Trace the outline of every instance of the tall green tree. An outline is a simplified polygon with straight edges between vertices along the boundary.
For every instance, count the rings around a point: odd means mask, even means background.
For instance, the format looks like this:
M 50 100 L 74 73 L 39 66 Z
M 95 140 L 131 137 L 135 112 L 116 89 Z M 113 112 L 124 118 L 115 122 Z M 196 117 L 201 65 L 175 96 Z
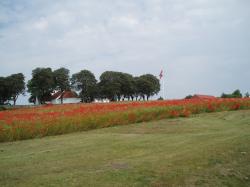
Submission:
M 80 91 L 80 95 L 82 102 L 92 102 L 95 98 L 97 94 L 97 81 L 94 75 L 91 71 L 87 70 L 83 70 L 78 73 L 72 75 L 71 81 L 72 87 L 79 91 Z
M 237 90 L 235 90 L 232 94 L 234 98 L 242 98 L 243 97 L 242 94 L 238 88 Z
M 121 73 L 119 72 L 109 71 L 107 71 L 103 73 L 102 74 L 100 77 L 99 90 L 100 88 L 100 96 L 103 98 L 107 98 L 112 101 L 120 100 L 122 96 L 121 83 Z
M 119 78 L 118 80 L 120 84 L 121 88 L 120 86 L 121 93 L 123 97 L 123 99 L 127 98 L 129 101 L 131 97 L 132 101 L 134 97 L 135 88 L 133 76 L 127 73 L 120 73 L 118 78 Z
M 19 74 L 13 74 L 9 76 L 5 77 L 0 77 L 0 104 L 4 104 L 4 103 L 12 100 L 15 106 L 19 95 L 25 93 L 25 86 L 24 75 L 21 73 L 17 73 Z
M 32 79 L 28 81 L 28 86 L 27 84 L 28 90 L 28 92 L 31 93 L 31 98 L 35 98 L 37 98 L 40 104 L 44 104 L 49 98 L 51 95 L 51 94 L 55 88 L 55 82 L 53 73 L 51 68 L 37 68 L 32 71 Z M 30 101 L 32 100 L 33 101 L 32 99 Z
M 17 101 L 19 95 L 24 95 L 25 91 L 25 78 L 23 74 L 21 73 L 17 73 L 19 74 L 13 74 L 9 76 L 6 78 L 7 84 L 9 88 L 9 92 L 10 100 L 12 100 L 14 105 L 16 105 L 16 101 Z
M 160 89 L 160 83 L 159 79 L 155 76 L 151 74 L 146 74 L 139 77 L 139 91 L 143 98 L 144 100 L 146 96 L 146 99 L 149 100 L 149 97 L 154 95 L 158 93 L 159 93 Z
M 133 77 L 133 87 L 134 85 L 133 90 L 134 90 L 134 94 L 133 94 L 136 100 L 137 101 L 139 97 L 140 97 L 142 92 L 141 91 L 140 86 L 141 82 L 139 77 Z
M 60 91 L 62 93 L 61 100 L 61 104 L 63 104 L 63 99 L 64 91 L 68 90 L 70 87 L 69 77 L 69 73 L 70 71 L 68 69 L 64 68 L 60 68 L 58 69 L 53 72 L 54 76 L 55 85 L 55 89 Z
M 5 77 L 0 77 L 0 105 L 2 105 L 9 100 L 10 96 L 9 88 Z
M 228 94 L 222 93 L 221 98 L 242 98 L 243 96 L 241 92 L 239 91 L 241 90 L 236 89 L 238 90 L 235 90 L 232 94 Z

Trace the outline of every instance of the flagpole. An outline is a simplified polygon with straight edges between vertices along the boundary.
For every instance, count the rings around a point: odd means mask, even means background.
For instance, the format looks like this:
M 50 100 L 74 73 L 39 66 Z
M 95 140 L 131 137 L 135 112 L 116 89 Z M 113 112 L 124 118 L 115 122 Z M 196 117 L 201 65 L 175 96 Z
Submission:
M 165 76 L 163 76 L 163 81 L 162 79 L 163 85 L 163 99 L 165 100 L 166 99 L 165 90 Z
M 165 80 L 164 69 L 162 69 L 159 76 L 160 77 L 161 85 L 161 93 L 162 91 L 161 95 L 162 93 L 162 98 L 165 99 L 166 99 L 165 90 Z

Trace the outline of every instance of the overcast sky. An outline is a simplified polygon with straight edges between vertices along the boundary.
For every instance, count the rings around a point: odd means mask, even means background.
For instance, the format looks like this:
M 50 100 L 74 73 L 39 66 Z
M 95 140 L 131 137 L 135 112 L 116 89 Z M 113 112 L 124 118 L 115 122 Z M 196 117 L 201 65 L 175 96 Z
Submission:
M 98 79 L 101 73 L 107 70 L 120 71 L 138 75 L 148 73 L 158 76 L 163 68 L 167 98 L 182 98 L 187 95 L 197 93 L 219 96 L 223 92 L 231 92 L 236 89 L 241 89 L 244 93 L 250 90 L 250 0 L 244 0 L 52 0 L 0 0 L 0 77 L 21 72 L 25 74 L 26 81 L 30 79 L 32 70 L 37 67 L 49 67 L 53 69 L 64 67 L 70 69 L 71 74 L 83 69 L 91 70 Z M 27 98 L 21 98 L 18 103 L 25 103 Z

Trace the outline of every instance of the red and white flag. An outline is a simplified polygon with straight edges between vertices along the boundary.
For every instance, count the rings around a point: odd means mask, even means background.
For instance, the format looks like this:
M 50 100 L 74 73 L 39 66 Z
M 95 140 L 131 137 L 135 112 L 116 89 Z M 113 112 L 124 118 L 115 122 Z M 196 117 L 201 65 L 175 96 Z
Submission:
M 162 69 L 159 75 L 160 79 L 162 79 L 163 75 L 163 71 Z

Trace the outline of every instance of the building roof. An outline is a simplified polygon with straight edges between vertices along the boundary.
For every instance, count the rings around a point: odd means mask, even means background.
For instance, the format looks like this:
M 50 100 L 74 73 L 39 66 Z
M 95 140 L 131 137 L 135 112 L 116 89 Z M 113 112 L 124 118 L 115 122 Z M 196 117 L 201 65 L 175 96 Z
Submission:
M 76 92 L 72 91 L 65 91 L 63 92 L 59 91 L 55 93 L 51 96 L 51 100 L 57 99 L 61 99 L 63 96 L 64 100 L 66 98 L 78 98 L 78 96 Z

